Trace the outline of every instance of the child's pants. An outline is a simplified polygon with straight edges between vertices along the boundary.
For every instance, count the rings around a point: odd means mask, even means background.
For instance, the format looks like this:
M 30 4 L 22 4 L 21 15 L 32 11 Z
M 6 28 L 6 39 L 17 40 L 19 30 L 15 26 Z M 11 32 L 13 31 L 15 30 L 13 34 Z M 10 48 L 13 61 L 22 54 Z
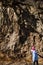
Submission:
M 33 64 L 33 65 L 37 64 L 35 65 L 39 65 L 38 62 L 39 61 L 34 61 Z

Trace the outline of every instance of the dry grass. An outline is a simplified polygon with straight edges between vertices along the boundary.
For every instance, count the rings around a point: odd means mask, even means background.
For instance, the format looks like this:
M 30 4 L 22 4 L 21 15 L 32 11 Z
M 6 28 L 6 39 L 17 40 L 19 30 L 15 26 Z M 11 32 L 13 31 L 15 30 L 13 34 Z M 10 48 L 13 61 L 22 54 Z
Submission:
M 40 58 L 39 61 L 39 63 L 43 63 L 43 58 Z
M 32 58 L 31 55 L 25 58 L 26 63 L 27 62 L 31 63 L 32 62 Z M 39 58 L 39 61 L 38 59 L 39 65 L 41 63 L 42 65 L 43 62 L 43 58 Z
M 0 61 L 2 61 L 11 62 L 12 60 L 12 59 L 0 52 Z M 32 62 L 32 58 L 31 55 L 26 57 L 23 59 L 27 62 L 31 63 Z M 43 62 L 43 58 L 39 58 L 39 63 L 42 64 Z M 22 59 L 21 58 L 21 60 L 22 60 Z
M 10 61 L 12 59 L 7 56 L 5 55 L 7 54 L 3 54 L 1 51 L 0 54 L 0 61 Z
M 32 62 L 31 57 L 31 55 L 25 58 L 26 63 L 27 62 Z

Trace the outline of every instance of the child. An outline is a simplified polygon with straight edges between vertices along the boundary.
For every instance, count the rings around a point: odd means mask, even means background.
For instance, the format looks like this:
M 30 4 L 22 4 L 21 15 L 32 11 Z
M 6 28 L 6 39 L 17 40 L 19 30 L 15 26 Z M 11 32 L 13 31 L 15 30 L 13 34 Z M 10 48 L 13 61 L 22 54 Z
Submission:
M 31 50 L 32 53 L 32 57 L 33 65 L 35 65 L 36 62 L 36 65 L 38 65 L 38 55 L 36 51 L 34 45 Z

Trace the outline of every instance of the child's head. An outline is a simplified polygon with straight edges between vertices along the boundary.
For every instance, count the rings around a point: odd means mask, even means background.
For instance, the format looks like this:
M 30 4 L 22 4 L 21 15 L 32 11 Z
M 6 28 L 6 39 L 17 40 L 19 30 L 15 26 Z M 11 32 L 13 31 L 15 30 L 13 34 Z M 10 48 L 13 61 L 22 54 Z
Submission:
M 32 46 L 32 50 L 35 50 L 35 46 Z

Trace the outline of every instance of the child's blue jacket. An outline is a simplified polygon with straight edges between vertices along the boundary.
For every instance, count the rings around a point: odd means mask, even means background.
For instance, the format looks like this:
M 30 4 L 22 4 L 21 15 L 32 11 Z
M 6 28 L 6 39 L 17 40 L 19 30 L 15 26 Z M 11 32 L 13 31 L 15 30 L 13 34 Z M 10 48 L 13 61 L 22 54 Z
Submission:
M 34 61 L 38 61 L 38 55 L 36 51 L 37 50 L 31 50 L 32 54 L 32 59 L 33 63 Z

